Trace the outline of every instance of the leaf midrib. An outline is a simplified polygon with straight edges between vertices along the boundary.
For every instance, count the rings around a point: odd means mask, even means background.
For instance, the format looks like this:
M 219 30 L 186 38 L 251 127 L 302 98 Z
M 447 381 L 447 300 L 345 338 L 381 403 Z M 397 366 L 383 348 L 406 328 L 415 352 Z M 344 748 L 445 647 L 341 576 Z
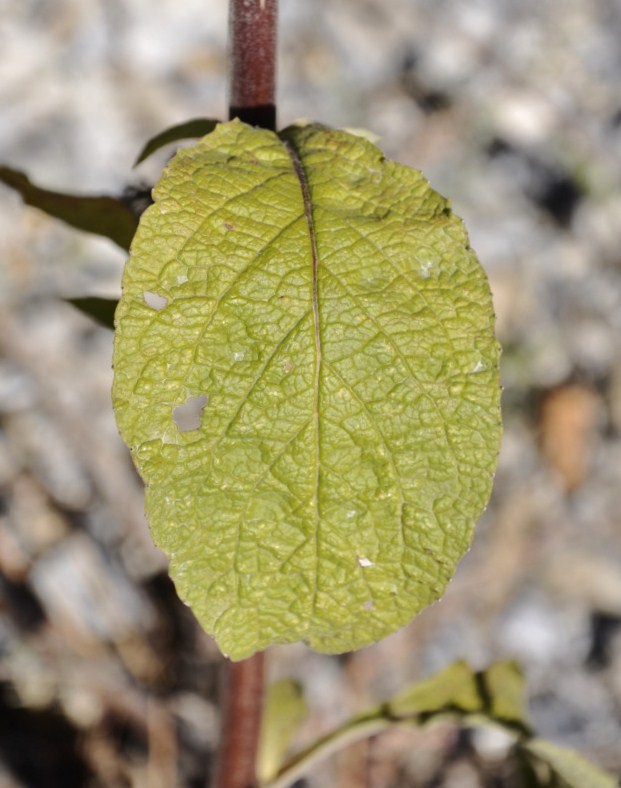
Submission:
M 315 510 L 315 531 L 314 538 L 315 558 L 314 587 L 311 602 L 311 619 L 315 617 L 318 590 L 319 551 L 321 518 L 320 497 L 319 493 L 321 480 L 321 445 L 320 422 L 320 385 L 322 369 L 322 355 L 320 321 L 318 273 L 319 259 L 316 234 L 309 183 L 304 166 L 294 145 L 288 140 L 282 140 L 290 158 L 301 189 L 304 211 L 308 228 L 311 251 L 311 266 L 312 280 L 311 293 L 315 351 L 315 361 L 313 377 L 313 415 L 315 438 L 315 484 L 314 498 Z

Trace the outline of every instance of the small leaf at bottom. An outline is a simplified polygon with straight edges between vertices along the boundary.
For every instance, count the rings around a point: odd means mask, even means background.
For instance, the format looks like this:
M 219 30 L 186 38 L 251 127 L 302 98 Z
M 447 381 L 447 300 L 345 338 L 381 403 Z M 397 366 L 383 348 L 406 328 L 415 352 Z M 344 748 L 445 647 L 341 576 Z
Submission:
M 549 741 L 536 738 L 528 742 L 524 747 L 526 751 L 534 755 L 541 761 L 546 763 L 551 770 L 556 781 L 554 785 L 558 784 L 560 788 L 618 788 L 619 783 L 612 775 L 604 771 L 573 750 L 559 746 Z
M 303 694 L 301 685 L 296 681 L 285 679 L 272 684 L 268 689 L 263 716 L 259 746 L 257 771 L 259 779 L 263 782 L 270 780 L 276 775 L 299 726 L 307 716 L 308 710 Z

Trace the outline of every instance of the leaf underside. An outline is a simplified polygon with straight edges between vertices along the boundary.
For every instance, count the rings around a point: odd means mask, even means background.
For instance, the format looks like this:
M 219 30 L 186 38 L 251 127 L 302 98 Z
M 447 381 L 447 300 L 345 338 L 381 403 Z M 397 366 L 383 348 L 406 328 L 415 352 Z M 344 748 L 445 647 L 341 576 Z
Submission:
M 418 172 L 385 159 L 377 147 L 348 133 L 311 126 L 289 128 L 279 135 L 234 121 L 222 124 L 193 147 L 180 151 L 165 170 L 134 239 L 116 317 L 114 403 L 118 424 L 147 485 L 146 506 L 155 542 L 168 554 L 177 590 L 226 655 L 239 660 L 271 644 L 303 640 L 324 653 L 345 652 L 374 642 L 403 625 L 441 594 L 471 539 L 474 522 L 488 500 L 500 437 L 498 355 L 489 287 L 461 223 Z M 180 427 L 179 408 L 198 408 Z

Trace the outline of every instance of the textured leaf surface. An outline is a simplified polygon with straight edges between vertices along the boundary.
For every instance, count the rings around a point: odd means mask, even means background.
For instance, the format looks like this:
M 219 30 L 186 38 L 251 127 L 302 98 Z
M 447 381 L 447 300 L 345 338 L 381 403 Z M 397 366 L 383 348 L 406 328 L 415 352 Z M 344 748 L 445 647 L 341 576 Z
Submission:
M 114 401 L 118 424 L 147 486 L 147 511 L 156 543 L 168 553 L 177 590 L 227 655 L 239 660 L 272 643 L 304 640 L 320 651 L 341 652 L 370 644 L 403 625 L 441 593 L 470 541 L 474 521 L 488 500 L 500 437 L 498 359 L 489 287 L 460 222 L 418 172 L 385 159 L 377 147 L 346 133 L 309 126 L 276 134 L 232 121 L 173 158 L 154 191 L 155 204 L 144 213 L 133 244 L 116 319 Z M 179 427 L 181 407 L 193 411 Z
M 24 173 L 4 166 L 0 166 L 0 180 L 20 193 L 25 203 L 41 210 L 53 217 L 61 220 L 77 229 L 107 237 L 122 248 L 128 250 L 139 221 L 129 207 L 121 200 L 108 196 L 82 196 L 66 194 L 41 188 L 32 183 Z

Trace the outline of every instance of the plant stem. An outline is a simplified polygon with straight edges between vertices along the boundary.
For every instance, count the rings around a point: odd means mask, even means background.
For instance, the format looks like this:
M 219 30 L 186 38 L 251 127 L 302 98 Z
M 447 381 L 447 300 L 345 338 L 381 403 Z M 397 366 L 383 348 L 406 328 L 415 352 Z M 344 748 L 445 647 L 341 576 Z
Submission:
M 272 130 L 276 130 L 275 78 L 278 0 L 230 0 L 229 23 L 230 100 L 229 116 L 250 124 Z M 256 788 L 256 762 L 263 707 L 264 681 L 264 653 L 260 652 L 243 661 L 225 663 L 226 674 L 223 693 L 221 735 L 214 784 L 215 788 Z
M 230 0 L 229 29 L 230 94 L 229 118 L 236 117 L 249 124 L 275 130 L 276 126 L 275 84 L 276 62 L 277 19 L 278 5 L 277 0 Z
M 353 743 L 377 734 L 398 723 L 378 715 L 374 717 L 356 719 L 316 741 L 285 764 L 274 778 L 266 783 L 264 788 L 287 788 L 308 771 L 312 765 Z
M 230 662 L 225 664 L 226 675 L 223 694 L 221 735 L 214 784 L 215 788 L 254 788 L 256 784 L 256 760 L 263 706 L 264 678 L 264 653 L 260 652 L 247 659 L 236 663 Z

